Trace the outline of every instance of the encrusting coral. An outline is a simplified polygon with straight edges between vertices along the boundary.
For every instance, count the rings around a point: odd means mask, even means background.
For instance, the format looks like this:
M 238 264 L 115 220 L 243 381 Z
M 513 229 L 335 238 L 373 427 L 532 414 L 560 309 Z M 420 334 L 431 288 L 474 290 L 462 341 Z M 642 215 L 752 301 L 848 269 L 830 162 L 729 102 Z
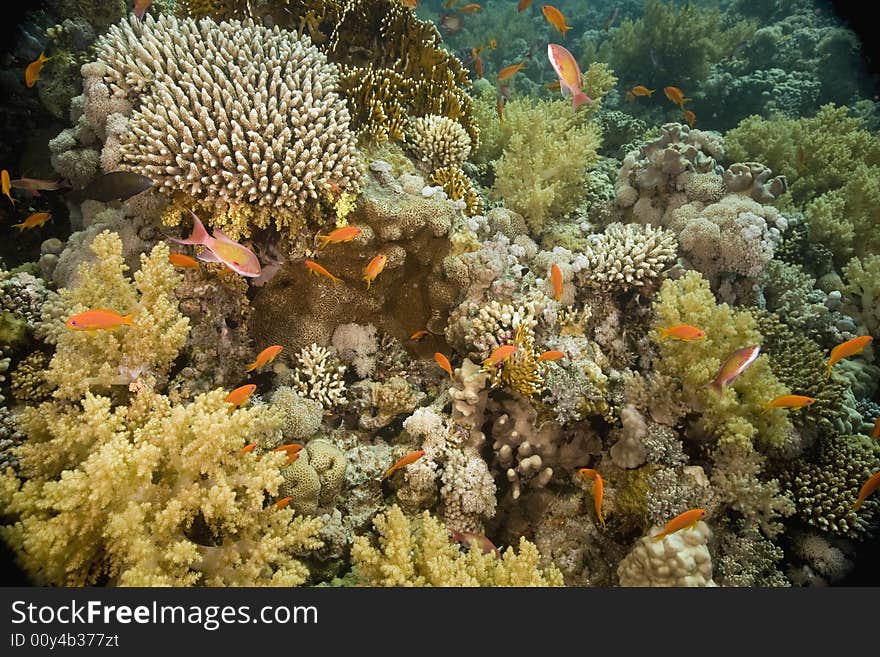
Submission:
M 536 547 L 524 538 L 519 541 L 518 552 L 509 546 L 500 556 L 491 551 L 484 553 L 478 545 L 471 545 L 464 554 L 457 544 L 450 542 L 449 532 L 427 511 L 414 519 L 407 518 L 395 504 L 386 512 L 375 516 L 374 525 L 379 534 L 378 547 L 374 547 L 366 536 L 356 536 L 352 551 L 355 581 L 371 586 L 406 586 L 410 587 L 443 586 L 562 586 L 562 576 L 554 566 L 543 569 L 539 566 L 540 556 Z

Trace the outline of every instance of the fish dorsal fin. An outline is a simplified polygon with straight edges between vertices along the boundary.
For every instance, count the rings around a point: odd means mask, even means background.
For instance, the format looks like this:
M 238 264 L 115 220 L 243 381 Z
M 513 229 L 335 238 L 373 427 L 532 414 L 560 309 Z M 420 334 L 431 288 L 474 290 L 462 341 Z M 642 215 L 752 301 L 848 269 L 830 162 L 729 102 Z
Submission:
M 197 255 L 197 259 L 203 262 L 212 263 L 217 263 L 221 261 L 210 249 L 204 249 Z
M 241 246 L 239 243 L 233 240 L 220 229 L 215 229 L 213 236 L 216 240 L 237 246 Z

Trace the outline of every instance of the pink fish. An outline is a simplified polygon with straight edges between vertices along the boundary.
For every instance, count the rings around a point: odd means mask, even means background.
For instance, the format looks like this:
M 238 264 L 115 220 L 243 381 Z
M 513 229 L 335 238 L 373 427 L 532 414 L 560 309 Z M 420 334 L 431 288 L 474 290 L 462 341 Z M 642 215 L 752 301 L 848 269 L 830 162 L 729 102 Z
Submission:
M 209 235 L 201 222 L 195 214 L 191 213 L 193 215 L 194 225 L 192 234 L 187 240 L 171 239 L 175 242 L 182 244 L 206 246 L 207 250 L 197 255 L 198 259 L 207 262 L 220 262 L 236 273 L 246 277 L 258 277 L 261 273 L 261 267 L 257 256 L 248 248 L 234 241 L 218 229 L 215 229 L 213 237 Z
M 562 95 L 566 98 L 572 97 L 573 106 L 575 110 L 582 104 L 593 101 L 582 91 L 583 77 L 576 60 L 568 50 L 560 45 L 550 43 L 548 47 L 548 57 L 553 68 L 559 78 Z
M 743 348 L 736 351 L 730 356 L 720 368 L 714 381 L 708 385 L 720 395 L 724 387 L 729 385 L 751 365 L 759 355 L 760 349 L 760 345 L 756 345 Z

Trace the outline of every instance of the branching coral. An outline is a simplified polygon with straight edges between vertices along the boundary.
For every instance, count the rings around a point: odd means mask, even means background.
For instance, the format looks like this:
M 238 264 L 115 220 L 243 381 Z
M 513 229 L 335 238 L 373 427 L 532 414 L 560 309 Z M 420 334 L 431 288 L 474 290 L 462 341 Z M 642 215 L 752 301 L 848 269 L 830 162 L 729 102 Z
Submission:
M 292 385 L 299 395 L 320 402 L 325 409 L 329 410 L 343 402 L 346 394 L 346 389 L 343 377 L 347 367 L 340 363 L 334 353 L 327 349 L 316 344 L 312 344 L 299 351 L 296 356 L 297 366 L 294 371 Z
M 459 123 L 443 116 L 431 115 L 414 119 L 407 132 L 406 140 L 410 147 L 414 151 L 421 166 L 429 173 L 441 167 L 460 166 L 467 158 L 471 149 L 471 140 L 467 133 Z
M 191 404 L 174 406 L 164 397 L 141 387 L 128 406 L 112 408 L 109 399 L 86 394 L 79 409 L 49 401 L 22 423 L 35 449 L 22 453 L 22 464 L 31 477 L 21 482 L 9 473 L 3 476 L 2 504 L 12 522 L 1 529 L 4 537 L 17 553 L 22 565 L 38 583 L 69 586 L 102 583 L 125 585 L 299 585 L 307 579 L 308 570 L 292 553 L 317 547 L 318 520 L 293 519 L 293 510 L 266 506 L 266 495 L 274 496 L 282 479 L 279 469 L 285 455 L 242 455 L 240 448 L 256 434 L 276 430 L 277 417 L 258 408 L 230 412 L 221 389 L 200 396 Z M 84 448 L 68 454 L 69 467 L 63 474 L 47 472 L 42 460 L 47 452 L 79 443 Z
M 143 22 L 134 18 L 113 27 L 98 45 L 99 61 L 86 67 L 85 114 L 106 138 L 100 161 L 105 171 L 121 168 L 146 175 L 176 204 L 164 214 L 167 221 L 179 221 L 182 209 L 199 204 L 211 215 L 207 221 L 236 237 L 273 222 L 277 229 L 298 230 L 330 190 L 357 190 L 358 170 L 354 134 L 349 129 L 350 116 L 343 100 L 336 94 L 336 68 L 303 36 L 246 22 L 215 23 L 208 18 L 198 22 L 164 15 L 155 21 L 149 14 Z M 108 98 L 127 101 L 132 109 L 126 113 L 106 116 Z
M 508 547 L 501 557 L 472 548 L 463 555 L 457 544 L 451 543 L 446 529 L 426 511 L 414 520 L 409 520 L 395 504 L 385 513 L 375 516 L 374 525 L 380 535 L 377 548 L 372 545 L 368 537 L 356 536 L 352 551 L 356 581 L 373 586 L 562 586 L 562 576 L 555 567 L 539 568 L 540 554 L 535 546 L 524 538 L 520 540 L 518 553 Z
M 880 254 L 873 254 L 861 259 L 852 259 L 846 266 L 843 271 L 846 282 L 843 292 L 847 295 L 847 300 L 842 309 L 849 313 L 859 321 L 860 329 L 870 335 L 880 335 Z

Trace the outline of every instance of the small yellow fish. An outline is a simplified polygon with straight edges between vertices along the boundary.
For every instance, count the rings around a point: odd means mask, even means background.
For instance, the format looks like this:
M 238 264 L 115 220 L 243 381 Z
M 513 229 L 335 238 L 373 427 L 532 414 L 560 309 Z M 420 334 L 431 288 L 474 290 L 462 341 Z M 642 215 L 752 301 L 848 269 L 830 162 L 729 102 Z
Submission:
M 339 283 L 343 281 L 331 274 L 326 268 L 314 261 L 306 259 L 304 262 L 306 266 L 309 270 L 317 275 L 325 276 L 335 283 Z
M 382 475 L 381 479 L 383 480 L 397 470 L 408 465 L 413 463 L 425 455 L 425 450 L 417 450 L 403 457 L 396 462 Z
M 11 183 L 10 176 L 7 170 L 3 169 L 0 173 L 0 186 L 2 186 L 2 192 L 10 201 L 14 207 L 15 201 L 11 196 Z
M 656 90 L 649 89 L 642 85 L 636 85 L 629 91 L 633 96 L 642 97 L 650 97 Z
M 863 351 L 874 339 L 870 336 L 860 336 L 855 338 L 848 340 L 834 347 L 831 352 L 827 366 L 827 377 L 831 376 L 832 367 L 841 360 L 857 354 Z
M 567 23 L 566 19 L 560 10 L 550 5 L 542 5 L 542 12 L 549 23 L 565 38 L 566 34 L 571 28 Z
M 496 49 L 497 45 L 497 43 L 496 39 L 492 38 L 488 40 L 488 47 L 491 49 Z
M 537 362 L 550 361 L 554 361 L 559 360 L 565 357 L 565 353 L 561 351 L 555 350 L 548 350 L 540 354 L 537 359 Z
M 198 261 L 187 255 L 179 253 L 171 253 L 168 258 L 169 262 L 173 265 L 180 268 L 191 268 L 198 269 L 200 265 Z
M 857 500 L 851 509 L 856 512 L 862 505 L 866 498 L 874 492 L 880 487 L 880 470 L 869 477 L 869 478 L 861 488 L 858 494 Z
M 563 282 L 561 268 L 554 262 L 551 267 L 551 284 L 555 301 L 560 301 L 563 291 Z
M 495 366 L 511 357 L 516 352 L 517 348 L 515 345 L 510 344 L 497 347 L 483 363 L 484 367 Z
M 122 325 L 133 326 L 137 326 L 133 321 L 134 313 L 123 316 L 112 310 L 104 309 L 93 309 L 78 314 L 71 317 L 65 322 L 68 329 L 83 331 L 114 330 Z
M 256 389 L 256 384 L 246 384 L 230 392 L 227 396 L 224 401 L 233 405 L 233 407 L 237 407 L 243 405 L 253 393 Z
M 344 243 L 355 239 L 361 234 L 362 230 L 355 226 L 346 226 L 332 231 L 327 235 L 319 234 L 315 237 L 323 242 L 319 248 L 323 249 L 329 244 Z
M 12 227 L 17 228 L 20 232 L 27 229 L 30 229 L 44 225 L 47 221 L 51 219 L 52 214 L 44 212 L 31 214 L 25 221 L 17 224 L 13 224 Z
M 497 76 L 497 80 L 500 81 L 506 80 L 514 75 L 525 67 L 525 63 L 520 63 L 518 64 L 510 65 L 500 70 Z
M 363 280 L 365 280 L 367 284 L 367 289 L 369 289 L 372 281 L 383 271 L 387 261 L 387 255 L 377 255 L 367 265 L 364 270 Z
M 52 58 L 45 57 L 44 52 L 41 52 L 38 59 L 28 65 L 25 70 L 25 82 L 27 87 L 29 88 L 33 87 L 40 78 L 40 74 L 44 64 Z
M 657 329 L 660 341 L 670 338 L 685 341 L 693 341 L 705 339 L 705 332 L 695 326 L 687 325 L 675 325 L 668 327 L 660 327 Z
M 812 405 L 816 400 L 810 397 L 799 395 L 782 395 L 774 399 L 766 404 L 763 412 L 766 412 L 772 408 L 781 408 L 798 409 L 803 407 Z
M 664 529 L 653 537 L 653 541 L 658 541 L 667 536 L 683 529 L 693 528 L 706 516 L 706 510 L 701 508 L 696 508 L 685 512 L 677 516 L 668 522 Z
M 454 374 L 450 362 L 446 356 L 440 352 L 436 352 L 434 355 L 435 360 L 440 367 L 449 374 L 450 378 L 454 381 Z
M 668 99 L 683 108 L 684 103 L 690 100 L 690 99 L 684 97 L 682 90 L 674 86 L 664 87 L 664 93 Z
M 284 348 L 280 345 L 272 345 L 262 350 L 257 356 L 254 362 L 250 364 L 246 367 L 246 372 L 250 372 L 263 366 L 275 359 L 282 350 Z
M 602 512 L 602 504 L 604 496 L 604 484 L 601 476 L 595 469 L 585 468 L 580 468 L 578 473 L 587 478 L 593 480 L 593 491 L 595 511 L 603 529 L 607 529 Z

